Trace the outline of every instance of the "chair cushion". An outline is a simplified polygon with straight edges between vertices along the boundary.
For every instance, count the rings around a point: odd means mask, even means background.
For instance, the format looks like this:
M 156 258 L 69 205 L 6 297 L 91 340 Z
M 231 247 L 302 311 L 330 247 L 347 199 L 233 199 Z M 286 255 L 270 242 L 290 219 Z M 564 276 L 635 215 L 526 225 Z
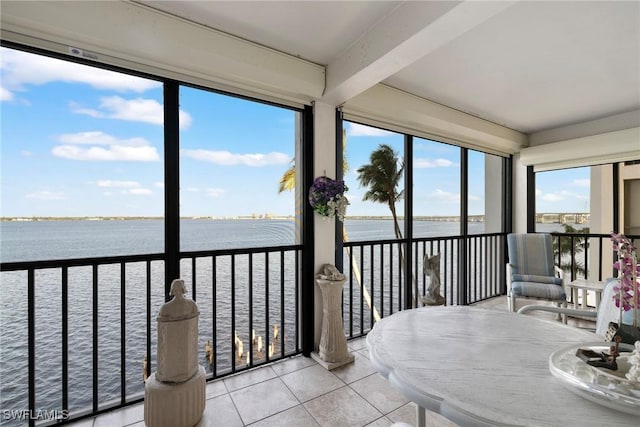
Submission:
M 512 266 L 513 274 L 522 274 L 546 276 L 554 276 L 554 267 L 552 238 L 550 234 L 514 234 L 512 233 L 507 235 L 509 262 Z
M 557 277 L 545 276 L 536 275 L 518 274 L 512 274 L 512 282 L 532 282 L 545 284 L 549 284 L 562 285 L 562 279 Z
M 517 297 L 525 297 L 542 298 L 557 301 L 562 301 L 566 300 L 566 294 L 563 287 L 556 284 L 549 284 L 525 281 L 521 281 L 517 282 L 512 282 L 511 293 Z

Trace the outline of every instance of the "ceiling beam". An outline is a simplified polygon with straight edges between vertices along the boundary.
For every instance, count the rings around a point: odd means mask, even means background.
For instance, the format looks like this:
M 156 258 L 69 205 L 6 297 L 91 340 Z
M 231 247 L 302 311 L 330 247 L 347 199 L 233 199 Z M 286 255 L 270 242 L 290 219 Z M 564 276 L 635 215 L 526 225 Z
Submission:
M 410 2 L 403 2 L 367 33 L 327 66 L 327 82 L 321 101 L 336 106 L 343 103 L 399 71 L 503 11 L 518 1 L 481 2 L 471 1 L 449 2 Z
M 308 103 L 321 96 L 325 81 L 324 67 L 156 10 L 146 6 L 131 2 L 101 1 L 97 2 L 3 1 L 0 19 L 2 39 L 70 55 L 71 48 L 83 52 L 82 56 L 97 62 L 118 66 L 199 85 L 261 97 L 292 101 L 293 105 Z

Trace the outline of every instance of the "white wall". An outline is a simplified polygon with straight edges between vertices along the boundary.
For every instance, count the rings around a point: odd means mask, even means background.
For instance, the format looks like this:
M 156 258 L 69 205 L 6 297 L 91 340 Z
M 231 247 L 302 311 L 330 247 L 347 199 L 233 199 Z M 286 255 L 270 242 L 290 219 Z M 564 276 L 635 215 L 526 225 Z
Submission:
M 512 191 L 513 217 L 512 216 L 513 226 L 513 232 L 518 233 L 527 233 L 527 168 L 520 160 L 520 155 L 516 154 L 513 158 L 513 169 L 512 178 L 513 176 Z
M 640 164 L 630 165 L 620 164 L 620 195 L 621 199 L 620 214 L 620 230 L 627 234 L 640 234 Z
M 484 211 L 485 215 L 485 232 L 489 233 L 502 231 L 502 222 L 503 218 L 502 205 L 502 187 L 500 184 L 502 181 L 502 158 L 497 156 L 489 155 L 485 155 L 485 207 Z

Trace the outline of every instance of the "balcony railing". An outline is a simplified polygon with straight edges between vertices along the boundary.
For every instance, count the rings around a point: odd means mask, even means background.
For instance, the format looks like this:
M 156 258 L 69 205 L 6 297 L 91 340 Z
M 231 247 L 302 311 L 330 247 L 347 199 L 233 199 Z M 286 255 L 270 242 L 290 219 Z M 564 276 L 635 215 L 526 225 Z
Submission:
M 598 281 L 602 281 L 612 277 L 617 277 L 617 273 L 613 267 L 613 262 L 617 260 L 617 255 L 613 250 L 610 234 L 576 233 L 557 233 L 551 233 L 553 240 L 555 264 L 562 268 L 566 277 L 565 281 L 572 281 L 578 279 L 586 279 Z M 640 243 L 640 235 L 626 235 L 636 248 Z
M 164 254 L 5 263 L 0 264 L 2 301 L 0 313 L 2 372 L 2 409 L 26 414 L 30 425 L 37 424 L 33 415 L 44 412 L 74 419 L 90 416 L 141 401 L 144 389 L 143 378 L 154 370 L 156 362 L 156 315 L 164 302 Z M 300 353 L 300 299 L 302 246 L 290 246 L 180 253 L 180 273 L 200 309 L 200 362 L 206 369 L 209 380 Z M 412 289 L 414 280 L 423 296 L 429 283 L 422 266 L 424 257 L 440 254 L 441 293 L 447 305 L 468 304 L 505 294 L 506 241 L 504 232 L 482 235 L 420 238 L 410 241 L 386 240 L 345 242 L 343 246 L 343 271 L 347 278 L 343 294 L 343 315 L 346 334 L 350 337 L 365 335 L 376 321 L 406 307 L 408 289 Z M 583 277 L 600 280 L 614 275 L 608 256 L 614 258 L 608 234 L 571 234 L 553 233 L 556 247 L 570 247 L 566 253 L 556 249 L 558 261 L 567 266 L 570 280 Z M 1 425 L 13 425 L 7 416 L 3 413 Z
M 156 363 L 157 314 L 164 301 L 164 254 L 1 263 L 2 305 L 0 320 L 2 346 L 2 415 L 0 425 L 22 425 L 26 420 L 30 425 L 51 424 L 53 418 L 78 419 L 139 402 L 143 399 L 144 379 L 153 370 Z M 217 378 L 299 353 L 299 299 L 301 246 L 281 246 L 277 247 L 191 252 L 181 252 L 181 273 L 200 309 L 199 345 L 201 354 L 200 364 L 206 368 L 208 381 Z
M 350 338 L 365 335 L 372 328 L 375 321 L 403 309 L 407 290 L 407 276 L 411 290 L 413 287 L 412 280 L 417 282 L 420 295 L 424 295 L 429 281 L 425 275 L 423 261 L 425 255 L 432 256 L 440 253 L 441 293 L 447 305 L 470 304 L 504 294 L 505 256 L 505 233 L 493 233 L 470 236 L 435 237 L 414 239 L 411 246 L 410 276 L 405 273 L 402 259 L 406 253 L 404 241 L 394 240 L 383 240 L 352 242 L 344 242 L 343 268 L 347 281 L 343 295 L 343 317 L 345 332 Z M 460 280 L 462 274 L 466 280 Z

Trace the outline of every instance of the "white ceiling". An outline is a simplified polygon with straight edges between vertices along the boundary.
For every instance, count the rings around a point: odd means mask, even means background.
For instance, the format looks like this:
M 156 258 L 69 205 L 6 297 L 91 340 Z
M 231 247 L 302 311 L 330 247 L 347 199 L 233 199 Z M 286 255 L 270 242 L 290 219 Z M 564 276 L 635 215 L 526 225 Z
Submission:
M 143 4 L 265 46 L 327 66 L 327 98 L 341 103 L 379 82 L 525 133 L 532 133 L 640 109 L 640 1 L 556 1 L 472 2 L 294 1 L 138 1 Z

